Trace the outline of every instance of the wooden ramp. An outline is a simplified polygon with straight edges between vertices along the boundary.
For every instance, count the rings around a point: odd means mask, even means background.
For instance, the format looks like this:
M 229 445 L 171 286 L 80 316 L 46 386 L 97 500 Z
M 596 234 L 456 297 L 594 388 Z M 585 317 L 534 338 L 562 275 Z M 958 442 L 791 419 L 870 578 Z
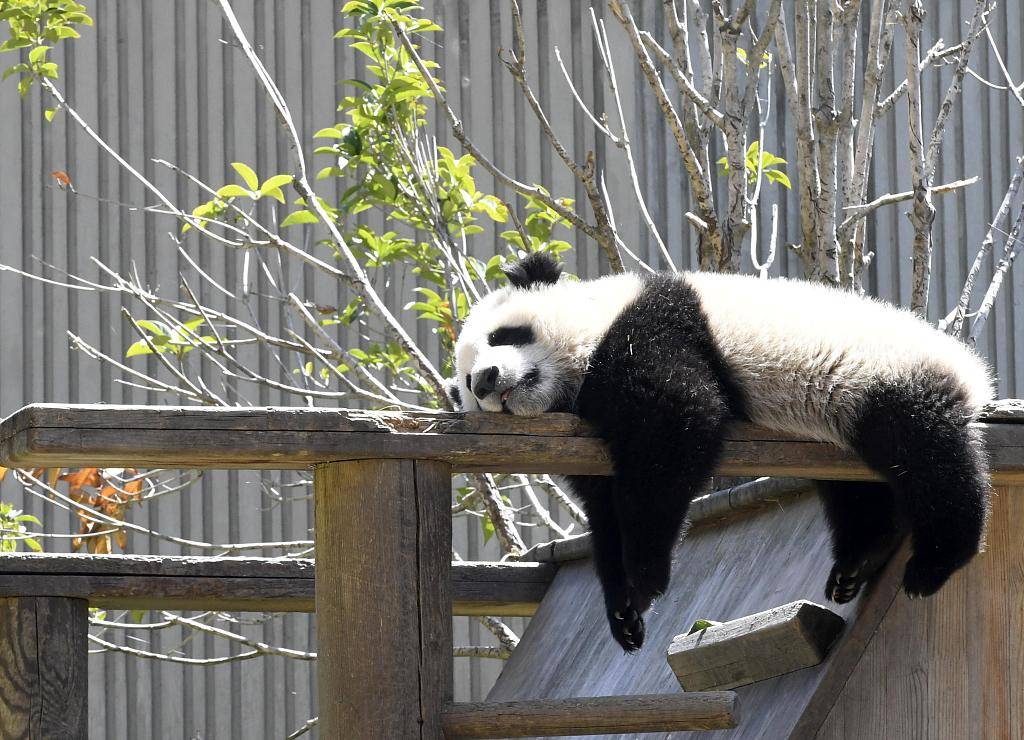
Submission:
M 726 731 L 652 734 L 643 737 L 727 738 L 1022 737 L 1024 725 L 1024 585 L 1024 490 L 1001 488 L 992 517 L 990 543 L 999 552 L 982 554 L 934 599 L 909 601 L 898 589 L 904 555 L 900 553 L 870 589 L 851 604 L 834 608 L 847 622 L 846 629 L 822 664 L 737 689 L 742 717 L 738 728 Z M 488 699 L 496 701 L 651 693 L 677 693 L 681 690 L 666 661 L 666 648 L 697 619 L 730 620 L 804 598 L 824 604 L 823 591 L 831 560 L 828 533 L 816 495 L 808 492 L 695 526 L 678 549 L 671 588 L 648 615 L 645 647 L 635 655 L 625 655 L 608 635 L 599 584 L 588 560 L 565 562 Z M 949 736 L 952 727 L 965 729 Z

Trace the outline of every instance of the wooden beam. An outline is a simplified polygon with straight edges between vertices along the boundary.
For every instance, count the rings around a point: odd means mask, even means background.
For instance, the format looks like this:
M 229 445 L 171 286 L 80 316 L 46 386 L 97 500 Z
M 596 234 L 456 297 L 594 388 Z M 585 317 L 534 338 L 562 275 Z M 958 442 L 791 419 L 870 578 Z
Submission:
M 60 596 L 86 599 L 90 606 L 111 609 L 211 610 L 269 612 L 312 612 L 314 608 L 314 561 L 310 559 L 278 558 L 109 555 L 76 555 L 21 553 L 0 555 L 0 597 L 21 596 Z M 451 564 L 454 615 L 530 616 L 535 612 L 556 571 L 556 565 L 537 563 L 492 563 L 459 561 Z
M 402 413 L 317 409 L 246 409 L 197 407 L 65 406 L 41 404 L 26 407 L 0 424 L 0 464 L 10 467 L 65 466 L 118 466 L 188 468 L 298 469 L 325 462 L 365 459 L 427 459 L 448 462 L 456 471 L 529 472 L 608 474 L 611 468 L 605 447 L 577 417 L 555 413 L 532 419 L 496 414 Z M 726 475 L 773 475 L 823 479 L 871 479 L 875 477 L 855 455 L 824 443 L 737 423 L 728 431 L 719 472 Z M 999 422 L 983 424 L 995 483 L 1024 483 L 1024 424 Z
M 843 629 L 844 619 L 827 608 L 805 600 L 801 600 L 694 632 L 676 636 L 668 650 L 668 663 L 684 691 L 699 691 L 731 689 L 819 664 Z
M 442 717 L 446 738 L 493 738 L 659 732 L 724 729 L 736 727 L 739 722 L 739 700 L 733 691 L 716 692 L 595 697 L 583 698 L 454 704 L 446 709 Z
M 69 740 L 86 740 L 88 732 L 88 694 L 87 640 L 88 614 L 86 602 L 80 599 L 40 597 L 0 598 L 0 738 L 65 738 Z
M 450 502 L 451 469 L 442 462 L 402 460 L 367 460 L 318 466 L 314 473 L 317 575 L 316 601 L 320 735 L 327 738 L 399 738 L 442 739 L 441 712 L 453 696 L 451 595 L 449 581 L 451 546 Z

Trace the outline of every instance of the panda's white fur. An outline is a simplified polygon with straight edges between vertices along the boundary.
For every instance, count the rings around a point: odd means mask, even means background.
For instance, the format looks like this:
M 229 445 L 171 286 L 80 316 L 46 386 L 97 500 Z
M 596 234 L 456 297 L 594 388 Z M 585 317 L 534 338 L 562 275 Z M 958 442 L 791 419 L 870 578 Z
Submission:
M 710 273 L 687 273 L 682 277 L 696 290 L 719 348 L 748 398 L 750 420 L 769 429 L 805 435 L 847 447 L 865 390 L 880 380 L 910 381 L 924 369 L 959 380 L 973 415 L 992 398 L 992 381 L 986 365 L 964 344 L 924 323 L 909 311 L 849 292 L 805 281 Z

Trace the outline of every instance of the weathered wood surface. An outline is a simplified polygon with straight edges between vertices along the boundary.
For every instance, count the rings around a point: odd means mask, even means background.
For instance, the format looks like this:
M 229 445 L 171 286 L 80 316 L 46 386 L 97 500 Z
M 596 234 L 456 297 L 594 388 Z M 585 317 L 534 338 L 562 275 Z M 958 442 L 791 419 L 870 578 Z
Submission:
M 449 577 L 451 549 L 450 500 L 451 470 L 445 463 L 407 460 L 367 460 L 317 466 L 314 475 L 316 530 L 331 535 L 316 538 L 319 717 L 322 738 L 442 738 L 441 712 L 452 699 L 452 628 Z
M 734 692 L 720 691 L 702 693 L 638 695 L 464 704 L 451 705 L 442 716 L 446 738 L 492 738 L 579 735 L 601 735 L 611 733 L 640 733 L 734 728 L 740 722 L 739 702 Z
M 112 609 L 221 610 L 273 612 L 314 612 L 314 563 L 312 559 L 276 558 L 107 555 L 67 555 L 19 553 L 0 555 L 0 596 L 66 596 L 87 599 L 91 606 Z M 530 616 L 535 612 L 555 573 L 556 565 L 540 563 L 457 562 L 451 564 L 454 615 Z
M 762 506 L 780 506 L 791 497 L 803 494 L 815 488 L 814 482 L 808 479 L 771 477 L 758 479 L 704 495 L 693 500 L 688 511 L 688 519 L 691 525 L 720 520 L 735 513 Z M 589 532 L 569 538 L 540 543 L 532 547 L 518 559 L 522 562 L 535 562 L 558 563 L 589 557 L 592 551 Z
M 669 647 L 667 657 L 668 663 L 684 691 L 699 691 L 731 689 L 818 664 L 825 658 L 830 647 L 844 627 L 843 619 L 827 608 L 806 600 L 801 600 L 704 629 L 694 633 L 678 635 Z
M 625 655 L 609 636 L 599 584 L 587 560 L 563 563 L 550 590 L 488 698 L 496 701 L 644 693 L 678 693 L 678 682 L 665 661 L 665 651 L 674 636 L 687 630 L 696 619 L 728 621 L 798 599 L 820 600 L 831 563 L 829 535 L 816 496 L 804 494 L 772 506 L 733 515 L 721 524 L 695 526 L 677 551 L 670 588 L 648 614 L 645 644 L 639 654 Z M 743 706 L 743 719 L 737 730 L 693 735 L 717 740 L 792 737 L 802 716 L 822 706 L 824 718 L 898 589 L 899 564 L 895 564 L 856 602 L 834 608 L 849 624 L 824 663 L 736 689 Z
M 817 735 L 820 740 L 859 740 L 863 738 L 901 738 L 985 740 L 992 738 L 1020 740 L 1024 737 L 1024 522 L 1024 491 L 997 488 L 989 523 L 986 551 L 955 575 L 939 593 L 929 599 L 911 600 L 900 594 L 852 671 L 842 692 Z
M 38 597 L 0 598 L 0 738 L 86 740 L 88 731 L 87 606 L 85 601 L 77 599 Z
M 0 463 L 10 467 L 98 465 L 183 468 L 303 468 L 322 462 L 362 459 L 431 459 L 449 462 L 456 471 L 526 472 L 608 474 L 610 467 L 606 449 L 576 416 L 552 414 L 532 419 L 497 414 L 401 413 L 319 409 L 167 407 L 38 404 L 23 408 L 0 424 Z M 822 479 L 869 479 L 875 477 L 855 456 L 828 444 L 738 423 L 728 430 L 719 472 L 728 475 L 775 475 Z M 983 425 L 995 479 L 1002 482 L 1024 481 L 1024 424 L 995 423 Z

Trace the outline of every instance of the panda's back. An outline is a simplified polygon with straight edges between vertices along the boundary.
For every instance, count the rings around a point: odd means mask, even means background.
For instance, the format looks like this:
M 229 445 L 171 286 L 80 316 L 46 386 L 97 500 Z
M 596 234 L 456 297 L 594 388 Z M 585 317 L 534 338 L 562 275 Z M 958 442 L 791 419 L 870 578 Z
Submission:
M 972 414 L 991 398 L 991 380 L 985 364 L 967 347 L 904 310 L 876 300 L 811 282 L 709 273 L 685 273 L 682 278 L 697 292 L 714 338 L 730 371 L 745 395 L 751 420 L 768 428 L 809 435 L 844 445 L 848 440 L 866 393 L 878 382 L 916 382 L 925 372 L 947 378 L 959 385 L 967 413 Z

